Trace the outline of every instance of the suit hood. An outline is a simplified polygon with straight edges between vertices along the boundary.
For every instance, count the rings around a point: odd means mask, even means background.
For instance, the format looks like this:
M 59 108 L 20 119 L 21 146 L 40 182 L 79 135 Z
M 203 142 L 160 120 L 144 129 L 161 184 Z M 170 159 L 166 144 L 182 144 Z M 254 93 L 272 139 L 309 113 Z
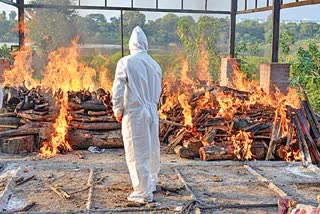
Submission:
M 133 29 L 129 42 L 129 47 L 131 54 L 139 52 L 147 52 L 148 48 L 148 43 L 147 38 L 145 34 L 142 29 L 138 26 Z

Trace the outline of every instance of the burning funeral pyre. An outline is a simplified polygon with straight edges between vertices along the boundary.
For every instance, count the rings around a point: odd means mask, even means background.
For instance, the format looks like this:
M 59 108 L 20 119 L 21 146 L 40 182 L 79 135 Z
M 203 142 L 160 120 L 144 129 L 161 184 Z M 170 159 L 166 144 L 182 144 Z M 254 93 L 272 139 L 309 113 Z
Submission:
M 45 157 L 50 157 L 59 153 L 69 152 L 73 149 L 86 149 L 90 146 L 108 147 L 115 148 L 123 146 L 121 138 L 120 124 L 116 122 L 113 116 L 110 90 L 111 85 L 107 78 L 108 70 L 99 70 L 99 76 L 94 69 L 80 62 L 79 57 L 79 48 L 74 40 L 72 46 L 67 48 L 61 48 L 49 54 L 49 61 L 41 80 L 36 80 L 32 78 L 33 72 L 31 68 L 31 51 L 26 48 L 18 53 L 15 58 L 15 63 L 12 69 L 5 71 L 4 107 L 0 113 L 0 139 L 1 151 L 9 153 L 31 152 L 35 149 L 40 149 L 40 156 Z
M 168 145 L 168 152 L 174 152 L 181 158 L 209 160 L 272 160 L 301 161 L 306 165 L 310 163 L 320 163 L 319 148 L 320 144 L 319 123 L 302 88 L 301 89 L 303 100 L 301 101 L 296 91 L 289 88 L 286 96 L 278 91 L 268 94 L 261 90 L 257 82 L 248 80 L 239 70 L 235 69 L 233 83 L 233 87 L 225 87 L 214 84 L 209 80 L 207 66 L 200 66 L 198 76 L 204 80 L 192 79 L 187 77 L 188 67 L 184 59 L 181 64 L 180 78 L 165 77 L 159 110 L 161 119 L 160 136 L 161 140 Z M 29 152 L 40 148 L 40 156 L 45 157 L 50 157 L 56 154 L 67 152 L 73 149 L 86 149 L 90 146 L 113 148 L 122 147 L 120 124 L 116 122 L 112 112 L 111 93 L 111 81 L 107 77 L 108 71 L 102 70 L 98 72 L 79 61 L 79 50 L 77 45 L 75 41 L 70 48 L 62 48 L 49 54 L 49 61 L 42 80 L 33 80 L 30 62 L 31 55 L 29 50 L 21 51 L 16 55 L 14 68 L 5 72 L 5 97 L 4 108 L 0 113 L 0 143 L 2 152 L 12 153 Z
M 174 152 L 181 158 L 193 159 L 198 157 L 204 160 L 273 160 L 300 161 L 304 164 L 313 163 L 320 163 L 319 148 L 320 144 L 319 123 L 311 107 L 303 88 L 300 88 L 303 98 L 301 102 L 296 91 L 289 88 L 286 96 L 278 91 L 268 94 L 261 90 L 257 82 L 248 80 L 239 70 L 234 70 L 233 88 L 224 87 L 212 84 L 207 81 L 192 81 L 183 79 L 179 81 L 175 80 L 165 81 L 160 110 L 160 115 L 162 119 L 161 132 L 161 140 L 168 144 L 168 152 Z

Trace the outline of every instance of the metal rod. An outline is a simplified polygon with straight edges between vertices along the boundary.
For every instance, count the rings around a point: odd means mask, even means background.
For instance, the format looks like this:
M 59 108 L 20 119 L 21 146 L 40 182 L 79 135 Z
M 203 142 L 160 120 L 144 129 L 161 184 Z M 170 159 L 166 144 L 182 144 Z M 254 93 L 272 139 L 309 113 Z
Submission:
M 131 0 L 131 8 L 135 7 L 134 6 L 134 0 Z
M 208 0 L 205 0 L 205 11 L 207 11 L 208 7 Z
M 234 58 L 235 50 L 235 42 L 236 24 L 237 6 L 238 1 L 236 0 L 232 0 L 231 3 L 231 12 L 230 29 L 229 42 L 230 48 L 229 46 L 230 54 L 230 58 Z
M 120 25 L 121 29 L 121 49 L 122 57 L 124 57 L 124 34 L 123 30 L 124 32 L 123 25 L 123 10 L 121 10 L 121 14 L 120 19 L 121 27 Z
M 105 7 L 107 7 L 107 0 L 105 0 Z
M 25 42 L 24 25 L 24 0 L 17 0 L 18 8 L 18 20 L 19 36 L 19 49 L 21 50 L 25 46 Z
M 265 6 L 269 7 L 270 3 L 269 0 L 267 0 L 267 5 Z
M 61 8 L 72 9 L 81 10 L 85 9 L 92 10 L 115 10 L 122 11 L 120 10 L 127 11 L 134 11 L 155 12 L 161 12 L 176 13 L 180 13 L 201 14 L 220 14 L 229 15 L 232 13 L 229 11 L 222 11 L 206 10 L 208 11 L 202 10 L 197 10 L 183 9 L 185 10 L 177 9 L 166 9 L 146 8 L 141 8 L 121 7 L 115 7 L 107 6 L 109 7 L 99 6 L 94 6 L 84 5 L 80 6 L 76 5 L 64 5 L 34 4 L 25 4 L 24 8 L 45 8 L 49 9 L 52 8 Z
M 7 0 L 0 0 L 0 2 L 4 2 L 2 3 L 13 6 L 18 7 L 17 3 Z
M 185 9 L 184 8 L 184 0 L 181 0 L 181 10 Z
M 79 0 L 79 6 L 81 6 L 81 0 Z
M 279 47 L 279 43 L 280 33 L 279 34 L 280 28 L 280 14 L 281 4 L 281 0 L 273 0 L 273 20 L 273 25 L 272 29 L 273 33 L 272 38 L 272 62 L 278 62 Z
M 159 7 L 159 0 L 156 0 L 156 9 L 160 8 Z
M 258 0 L 255 0 L 255 7 L 257 10 L 258 6 Z
M 248 4 L 247 0 L 245 0 L 245 10 L 249 9 L 248 8 Z

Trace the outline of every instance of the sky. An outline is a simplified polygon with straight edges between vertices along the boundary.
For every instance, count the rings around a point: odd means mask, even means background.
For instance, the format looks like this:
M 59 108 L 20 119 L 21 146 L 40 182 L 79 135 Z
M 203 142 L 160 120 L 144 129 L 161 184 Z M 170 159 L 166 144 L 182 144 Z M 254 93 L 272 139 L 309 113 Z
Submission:
M 286 9 L 282 9 L 281 14 L 281 20 L 316 20 L 320 21 L 320 4 L 316 4 L 318 5 L 305 6 L 294 8 Z M 208 10 L 230 10 L 230 0 L 208 0 Z M 189 9 L 204 9 L 205 0 L 184 0 L 184 8 Z M 237 19 L 261 19 L 265 20 L 267 16 L 271 14 L 271 11 L 255 13 L 254 14 L 238 15 Z M 181 0 L 159 0 L 159 8 L 180 8 Z M 108 18 L 115 16 L 119 16 L 120 12 L 116 11 L 104 11 L 100 10 L 96 11 L 90 10 L 82 10 L 78 13 L 84 16 L 91 13 L 102 13 Z M 155 7 L 155 1 L 149 0 L 134 0 L 134 7 Z M 108 4 L 111 6 L 130 6 L 131 0 L 108 0 Z M 154 20 L 161 17 L 167 13 L 145 12 L 146 16 L 148 20 Z M 92 4 L 104 6 L 105 0 L 81 0 L 82 5 L 88 5 Z M 0 11 L 4 10 L 8 12 L 12 10 L 16 10 L 17 11 L 15 7 L 9 6 L 3 3 L 0 3 Z M 249 0 L 248 7 L 250 8 L 254 7 L 254 0 Z M 296 0 L 284 0 L 285 4 Z M 193 15 L 196 20 L 200 15 Z M 239 9 L 245 7 L 240 3 Z M 190 15 L 188 14 L 177 14 L 180 15 Z M 30 0 L 26 0 L 27 4 Z M 266 2 L 262 0 L 258 2 Z M 239 3 L 244 1 L 239 0 Z M 222 15 L 223 18 L 227 15 Z

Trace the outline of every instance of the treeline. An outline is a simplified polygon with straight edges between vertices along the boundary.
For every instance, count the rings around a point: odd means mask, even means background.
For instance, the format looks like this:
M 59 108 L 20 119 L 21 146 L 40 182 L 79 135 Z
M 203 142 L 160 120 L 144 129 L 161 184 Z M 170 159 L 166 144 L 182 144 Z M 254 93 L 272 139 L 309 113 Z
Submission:
M 0 15 L 0 42 L 18 42 L 18 30 L 16 16 L 17 18 L 17 13 L 14 11 L 10 11 L 10 13 L 8 15 L 6 11 L 2 11 Z
M 33 23 L 31 35 L 34 40 L 49 40 L 55 36 L 60 40 L 68 39 L 74 35 L 79 34 L 81 38 L 80 42 L 87 43 L 119 44 L 120 40 L 120 17 L 113 17 L 108 20 L 103 14 L 90 14 L 84 17 L 79 16 L 75 10 L 58 10 L 36 9 L 32 11 L 36 17 L 42 17 Z M 188 21 L 191 25 L 196 23 L 192 16 L 184 16 L 180 17 L 174 14 L 168 14 L 156 20 L 146 20 L 146 16 L 142 13 L 138 12 L 125 12 L 123 17 L 124 19 L 124 35 L 127 40 L 134 26 L 138 25 L 144 28 L 148 36 L 150 45 L 163 46 L 168 45 L 171 43 L 180 44 L 181 42 L 177 34 L 177 25 L 181 19 Z M 262 44 L 271 42 L 272 29 L 271 18 L 264 22 L 260 22 L 252 20 L 243 21 L 237 24 L 236 35 L 238 44 L 244 43 Z M 294 41 L 313 39 L 320 39 L 320 24 L 309 22 L 303 22 L 301 23 L 281 23 L 281 33 L 284 40 L 289 36 L 294 37 Z M 0 15 L 0 42 L 18 42 L 16 11 L 11 11 L 8 15 L 4 10 Z M 211 18 L 219 22 L 219 44 L 223 44 L 227 45 L 229 34 L 229 18 Z M 56 33 L 61 35 L 52 35 Z

